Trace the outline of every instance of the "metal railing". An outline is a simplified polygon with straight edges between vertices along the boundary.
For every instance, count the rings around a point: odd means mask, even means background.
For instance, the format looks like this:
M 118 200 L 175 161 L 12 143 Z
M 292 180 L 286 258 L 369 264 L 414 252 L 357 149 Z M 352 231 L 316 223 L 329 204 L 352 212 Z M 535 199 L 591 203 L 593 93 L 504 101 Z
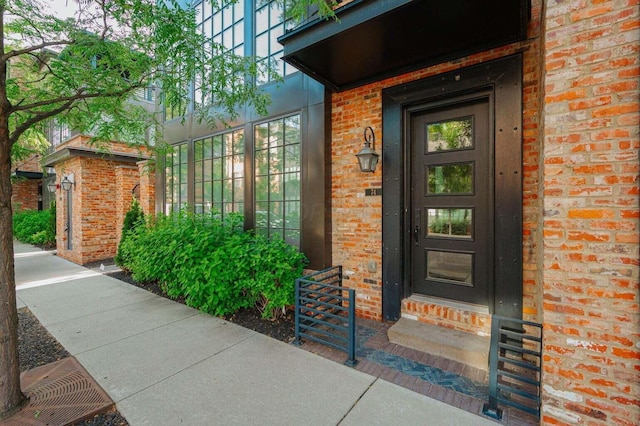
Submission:
M 510 406 L 540 417 L 542 353 L 542 324 L 494 315 L 492 315 L 491 342 L 489 358 L 490 369 L 489 374 L 489 401 L 483 405 L 483 413 L 493 418 L 502 419 L 502 410 L 497 407 L 499 403 Z
M 344 364 L 354 367 L 357 362 L 355 358 L 355 290 L 342 287 L 342 266 L 335 266 L 297 279 L 295 283 L 295 337 L 294 344 L 300 345 L 303 338 L 326 345 L 347 352 L 348 357 Z

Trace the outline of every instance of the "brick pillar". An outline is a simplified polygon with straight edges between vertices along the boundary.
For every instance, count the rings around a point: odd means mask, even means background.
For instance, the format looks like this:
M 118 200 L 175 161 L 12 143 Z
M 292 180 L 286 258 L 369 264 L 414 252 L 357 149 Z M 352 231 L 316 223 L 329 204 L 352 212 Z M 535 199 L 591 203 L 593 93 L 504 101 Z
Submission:
M 138 167 L 134 166 L 117 166 L 115 169 L 116 191 L 116 219 L 115 228 L 117 245 L 119 243 L 122 233 L 122 228 L 124 221 L 124 217 L 130 208 L 134 189 L 139 183 Z
M 143 211 L 145 215 L 155 215 L 155 174 L 149 167 L 149 161 L 142 161 L 137 163 L 140 179 L 140 190 L 139 192 L 140 196 L 139 200 Z
M 640 36 L 639 9 L 636 1 L 606 1 L 602 2 L 549 0 L 545 15 L 545 64 L 543 202 L 544 262 L 543 274 L 544 360 L 542 421 L 546 424 L 623 425 L 640 424 L 640 385 L 639 230 L 639 152 L 638 127 L 640 122 L 638 95 L 640 68 L 638 53 Z

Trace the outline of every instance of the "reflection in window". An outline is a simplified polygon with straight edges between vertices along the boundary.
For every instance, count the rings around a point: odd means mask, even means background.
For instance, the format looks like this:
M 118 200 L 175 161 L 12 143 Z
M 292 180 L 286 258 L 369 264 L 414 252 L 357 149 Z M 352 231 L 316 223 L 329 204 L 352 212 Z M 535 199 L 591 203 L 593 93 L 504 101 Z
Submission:
M 223 216 L 231 212 L 243 212 L 244 206 L 244 134 L 242 129 L 194 141 L 194 162 L 195 166 L 194 177 L 194 209 L 196 213 L 220 212 Z
M 473 146 L 472 131 L 472 117 L 468 117 L 448 121 L 436 123 L 427 124 L 427 152 L 433 152 L 469 148 Z
M 443 281 L 455 284 L 467 286 L 473 286 L 473 254 L 467 253 L 460 253 L 429 250 L 426 251 L 427 261 L 427 275 L 426 279 L 430 280 Z
M 454 164 L 433 166 L 428 166 L 427 179 L 428 179 L 427 194 L 469 194 L 473 193 L 473 163 L 458 163 Z
M 178 145 L 174 145 L 171 151 L 165 156 L 165 213 L 168 214 L 173 211 L 177 211 L 187 206 L 187 173 L 188 169 L 187 156 L 188 150 L 186 142 Z
M 428 223 L 427 230 L 427 237 L 464 238 L 469 240 L 472 236 L 472 214 L 473 210 L 471 208 L 459 209 L 444 208 L 442 209 L 433 209 L 429 208 L 427 211 L 427 219 Z
M 283 11 L 276 2 L 271 1 L 269 2 L 258 2 L 256 10 L 255 21 L 255 55 L 260 61 L 260 65 L 265 65 L 265 62 L 271 65 L 279 76 L 285 76 L 297 71 L 294 67 L 282 61 L 283 46 L 277 42 L 277 38 L 284 34 L 285 29 L 293 27 L 293 21 L 283 19 Z M 267 72 L 262 72 L 257 81 L 258 85 L 273 80 L 274 76 Z M 265 66 L 258 67 L 265 70 Z
M 275 120 L 255 126 L 255 229 L 257 233 L 269 236 L 278 236 L 282 238 L 288 243 L 300 247 L 301 213 L 300 190 L 300 140 L 301 136 L 299 115 L 294 115 L 286 118 Z
M 197 24 L 197 31 L 202 34 L 207 41 L 205 48 L 209 55 L 220 55 L 224 53 L 231 53 L 238 56 L 244 56 L 244 1 L 240 0 L 236 2 L 226 1 L 205 0 L 195 6 Z M 209 105 L 213 99 L 204 99 L 202 85 L 207 84 L 204 80 L 207 70 L 203 70 L 203 74 L 195 79 L 194 86 L 194 100 L 197 105 Z

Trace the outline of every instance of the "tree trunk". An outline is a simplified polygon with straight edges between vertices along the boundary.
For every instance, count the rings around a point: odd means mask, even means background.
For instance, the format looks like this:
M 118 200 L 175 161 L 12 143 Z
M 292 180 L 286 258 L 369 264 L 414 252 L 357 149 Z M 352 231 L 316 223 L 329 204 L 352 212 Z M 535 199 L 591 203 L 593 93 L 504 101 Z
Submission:
M 27 401 L 20 388 L 20 377 L 18 343 L 18 324 L 14 268 L 14 261 L 11 196 L 11 171 L 10 148 L 7 120 L 0 117 L 0 420 L 17 412 Z

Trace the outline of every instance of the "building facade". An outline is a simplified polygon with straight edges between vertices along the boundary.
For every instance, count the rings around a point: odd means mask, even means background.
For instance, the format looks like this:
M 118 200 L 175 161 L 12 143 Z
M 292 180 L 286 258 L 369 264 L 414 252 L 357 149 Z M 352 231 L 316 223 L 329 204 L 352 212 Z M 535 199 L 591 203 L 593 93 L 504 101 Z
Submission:
M 444 1 L 350 1 L 340 2 L 337 21 L 316 19 L 289 30 L 275 7 L 246 0 L 217 13 L 208 1 L 196 2 L 202 32 L 239 53 L 277 59 L 285 83 L 258 81 L 273 97 L 267 118 L 244 108 L 230 128 L 212 129 L 192 121 L 165 120 L 165 139 L 177 147 L 163 169 L 156 205 L 161 212 L 189 205 L 196 211 L 242 211 L 246 227 L 268 235 L 279 235 L 302 249 L 314 269 L 343 264 L 347 285 L 356 289 L 358 316 L 393 321 L 403 318 L 478 335 L 489 334 L 492 313 L 544 324 L 542 423 L 547 424 L 640 424 L 639 193 L 639 15 L 637 1 L 517 1 L 465 2 L 463 7 Z M 355 155 L 363 148 L 363 130 L 372 129 L 381 162 L 374 172 L 361 172 Z

